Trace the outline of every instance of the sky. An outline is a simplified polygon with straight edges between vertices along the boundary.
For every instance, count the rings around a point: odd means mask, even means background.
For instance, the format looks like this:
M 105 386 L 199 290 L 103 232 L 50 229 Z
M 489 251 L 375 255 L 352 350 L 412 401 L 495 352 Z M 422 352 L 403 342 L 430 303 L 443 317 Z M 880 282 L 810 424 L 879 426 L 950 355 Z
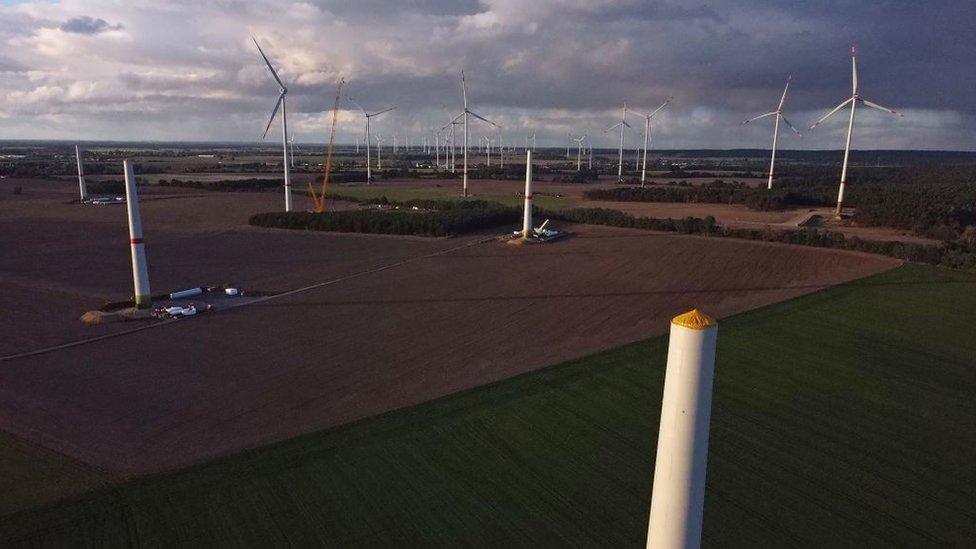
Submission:
M 395 105 L 397 109 L 372 121 L 374 135 L 416 142 L 448 123 L 461 109 L 459 70 L 465 71 L 471 110 L 501 125 L 501 130 L 471 122 L 471 139 L 500 135 L 506 144 L 523 144 L 526 134 L 536 133 L 539 146 L 565 146 L 571 134 L 584 134 L 595 147 L 615 147 L 618 136 L 603 130 L 619 121 L 623 102 L 638 113 L 653 110 L 671 95 L 674 101 L 652 121 L 653 148 L 766 148 L 772 138 L 772 118 L 741 126 L 743 120 L 775 109 L 788 75 L 794 76 L 783 111 L 804 135 L 780 134 L 780 148 L 842 149 L 848 116 L 840 112 L 815 131 L 805 131 L 815 120 L 851 95 L 850 46 L 857 45 L 860 92 L 864 98 L 905 113 L 903 118 L 859 108 L 853 148 L 976 150 L 976 74 L 971 65 L 976 56 L 976 1 L 828 0 L 815 1 L 577 0 L 129 0 L 0 1 L 0 139 L 260 141 L 279 91 L 250 38 L 255 36 L 288 87 L 288 127 L 298 143 L 327 141 L 336 82 L 345 77 L 344 93 L 371 111 Z M 336 139 L 349 144 L 363 135 L 364 119 L 353 103 L 343 97 Z M 644 120 L 629 115 L 628 147 L 639 142 Z M 280 140 L 280 125 L 275 121 L 266 140 Z

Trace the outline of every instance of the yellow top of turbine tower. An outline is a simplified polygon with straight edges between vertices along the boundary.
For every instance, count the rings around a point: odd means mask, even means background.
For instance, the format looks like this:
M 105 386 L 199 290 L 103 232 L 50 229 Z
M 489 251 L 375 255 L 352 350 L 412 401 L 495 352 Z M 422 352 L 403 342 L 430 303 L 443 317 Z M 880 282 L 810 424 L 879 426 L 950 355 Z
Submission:
M 715 319 L 703 313 L 696 308 L 690 311 L 677 316 L 672 319 L 672 323 L 676 325 L 691 329 L 700 330 L 709 328 L 717 325 Z

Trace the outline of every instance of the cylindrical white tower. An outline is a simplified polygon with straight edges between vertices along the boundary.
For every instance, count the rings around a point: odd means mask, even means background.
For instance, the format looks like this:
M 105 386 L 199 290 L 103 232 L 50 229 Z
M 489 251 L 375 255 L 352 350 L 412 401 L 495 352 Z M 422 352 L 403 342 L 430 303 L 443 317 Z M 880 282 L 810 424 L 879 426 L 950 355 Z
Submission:
M 672 319 L 655 467 L 647 543 L 647 548 L 664 549 L 699 548 L 701 537 L 709 427 L 713 384 L 717 325 L 715 320 L 695 309 Z
M 524 199 L 524 209 L 522 233 L 522 238 L 529 238 L 532 230 L 532 205 L 533 201 L 532 194 L 532 150 L 526 150 L 526 169 Z
M 136 187 L 136 180 L 132 165 L 127 158 L 124 162 L 126 192 L 131 254 L 134 288 L 134 298 L 137 309 L 150 307 L 152 303 L 144 241 L 142 231 L 141 218 Z
M 75 147 L 79 185 L 80 195 L 80 200 L 84 202 L 87 198 L 87 192 L 84 172 L 80 149 L 80 148 L 77 144 Z

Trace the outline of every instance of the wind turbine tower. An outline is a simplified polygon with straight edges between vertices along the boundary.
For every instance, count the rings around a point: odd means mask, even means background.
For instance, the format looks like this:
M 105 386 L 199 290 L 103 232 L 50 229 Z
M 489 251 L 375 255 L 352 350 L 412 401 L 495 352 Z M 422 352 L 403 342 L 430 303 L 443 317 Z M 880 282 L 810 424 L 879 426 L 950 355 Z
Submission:
M 463 124 L 463 166 L 462 189 L 462 197 L 468 197 L 468 142 L 469 138 L 468 121 L 469 115 L 498 128 L 501 128 L 497 124 L 474 112 L 469 109 L 466 94 L 466 86 L 463 69 L 460 73 L 460 77 L 462 92 L 462 100 L 463 110 L 451 123 L 461 120 Z
M 288 137 L 287 122 L 286 99 L 287 89 L 281 80 L 265 54 L 256 40 L 252 37 L 254 43 L 270 71 L 274 79 L 278 84 L 280 88 L 280 93 L 277 101 L 266 127 L 263 138 L 265 138 L 280 107 L 282 114 L 282 137 L 284 178 L 285 208 L 286 212 L 292 211 L 292 201 L 289 162 Z
M 618 182 L 623 182 L 622 173 L 623 156 L 624 134 L 625 128 L 631 127 L 626 121 L 627 109 L 626 102 L 623 103 L 622 114 L 620 122 L 604 130 L 605 133 L 619 127 L 620 131 L 618 155 Z
M 651 119 L 671 102 L 672 98 L 668 97 L 663 104 L 652 112 L 647 114 L 633 113 L 643 117 L 645 121 L 643 141 L 643 155 L 641 173 L 641 187 L 645 187 L 646 173 L 647 153 L 649 144 L 650 126 Z
M 797 136 L 802 136 L 800 132 L 786 119 L 783 113 L 783 108 L 792 76 L 789 76 L 785 86 L 779 103 L 776 110 L 757 116 L 742 123 L 744 125 L 756 120 L 771 116 L 775 117 L 770 166 L 768 178 L 767 188 L 772 189 L 774 174 L 775 159 L 776 155 L 778 136 L 778 131 L 780 120 L 787 124 Z
M 586 134 L 582 134 L 579 138 L 573 138 L 573 140 L 577 142 L 578 147 L 577 156 L 577 172 L 581 171 L 581 163 L 583 146 L 583 142 L 586 138 Z
M 855 118 L 856 104 L 861 103 L 868 107 L 891 114 L 904 117 L 904 115 L 896 111 L 864 99 L 859 94 L 858 81 L 856 63 L 856 51 L 853 45 L 851 49 L 852 69 L 852 95 L 816 122 L 809 130 L 813 130 L 835 113 L 850 104 L 849 124 L 846 137 L 845 151 L 839 187 L 837 205 L 835 213 L 836 218 L 841 217 L 847 175 L 849 155 Z
M 371 113 L 367 112 L 362 106 L 350 97 L 348 98 L 360 109 L 364 116 L 365 120 L 365 139 L 366 157 L 367 179 L 368 184 L 372 183 L 373 179 L 371 171 L 371 167 L 370 126 L 371 119 L 397 108 L 395 106 Z M 378 137 L 377 142 L 377 148 L 379 148 L 380 139 Z M 379 160 L 379 150 L 377 150 L 377 155 Z M 378 163 L 378 169 L 381 169 Z
M 75 147 L 77 167 L 80 195 L 80 199 L 83 203 L 88 198 L 82 158 L 81 155 L 80 148 L 77 144 Z
M 377 156 L 377 169 L 382 169 L 381 164 L 381 146 L 384 139 L 380 136 L 376 136 Z M 367 176 L 370 177 L 372 176 Z

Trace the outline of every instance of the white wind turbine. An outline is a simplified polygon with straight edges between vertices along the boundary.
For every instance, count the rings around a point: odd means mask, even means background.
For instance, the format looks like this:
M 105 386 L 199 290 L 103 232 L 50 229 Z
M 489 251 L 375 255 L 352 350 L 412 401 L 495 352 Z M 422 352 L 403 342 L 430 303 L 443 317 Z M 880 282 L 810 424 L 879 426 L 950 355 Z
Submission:
M 463 69 L 460 73 L 460 78 L 462 90 L 462 101 L 463 109 L 461 113 L 452 120 L 452 124 L 460 119 L 463 121 L 463 158 L 462 197 L 468 197 L 468 140 L 469 136 L 468 125 L 468 115 L 472 116 L 500 129 L 499 125 L 468 109 L 468 103 L 466 95 L 466 87 Z
M 351 97 L 347 96 L 361 111 L 365 119 L 365 138 L 367 177 L 367 183 L 370 184 L 373 180 L 371 169 L 370 122 L 372 118 L 393 110 L 398 107 L 395 106 L 371 113 L 367 112 L 362 106 Z M 382 139 L 377 138 L 377 148 Z M 377 149 L 377 157 L 379 158 L 379 149 Z M 379 162 L 377 168 L 381 169 Z
M 856 63 L 856 51 L 853 45 L 851 49 L 852 69 L 852 96 L 833 109 L 811 126 L 810 130 L 814 129 L 834 114 L 849 104 L 851 106 L 845 147 L 845 151 L 840 182 L 835 216 L 839 218 L 841 214 L 847 175 L 848 162 L 855 117 L 856 105 L 861 102 L 866 106 L 891 114 L 901 116 L 905 115 L 862 98 L 859 96 Z
M 289 162 L 288 138 L 287 123 L 286 99 L 287 89 L 281 80 L 265 54 L 256 40 L 252 36 L 253 41 L 275 80 L 280 85 L 280 94 L 266 127 L 263 138 L 266 136 L 275 117 L 280 107 L 282 114 L 282 130 L 283 162 L 284 176 L 285 210 L 288 212 L 292 211 L 292 201 Z
M 792 76 L 789 76 L 786 83 L 781 99 L 776 110 L 768 113 L 763 114 L 742 122 L 743 125 L 770 116 L 775 116 L 774 131 L 772 144 L 771 159 L 767 187 L 768 189 L 772 189 L 774 174 L 774 169 L 777 145 L 779 124 L 780 120 L 787 124 L 796 135 L 802 137 L 802 135 L 785 117 L 783 113 L 783 108 L 788 89 L 791 81 Z
M 577 172 L 581 171 L 581 162 L 583 146 L 583 141 L 587 138 L 586 133 L 577 138 L 574 137 L 573 139 L 577 144 L 578 148 L 577 155 Z
M 620 127 L 620 133 L 618 155 L 618 182 L 622 182 L 622 171 L 623 155 L 624 135 L 625 127 L 627 128 L 631 127 L 626 121 L 627 107 L 624 101 L 622 112 L 621 121 L 605 130 L 604 129 L 604 134 L 616 128 Z
M 491 141 L 490 137 L 486 136 L 482 136 L 482 140 L 485 145 L 484 151 L 486 152 L 487 156 L 487 167 L 491 167 Z
M 664 103 L 652 112 L 647 114 L 634 112 L 634 114 L 643 117 L 645 121 L 643 141 L 643 155 L 641 173 L 641 187 L 645 187 L 647 155 L 649 142 L 650 128 L 650 122 L 653 117 L 670 103 L 673 98 L 669 96 Z
M 381 170 L 382 169 L 381 162 L 381 148 L 383 140 L 383 137 L 379 135 L 375 137 L 377 149 L 377 168 Z

